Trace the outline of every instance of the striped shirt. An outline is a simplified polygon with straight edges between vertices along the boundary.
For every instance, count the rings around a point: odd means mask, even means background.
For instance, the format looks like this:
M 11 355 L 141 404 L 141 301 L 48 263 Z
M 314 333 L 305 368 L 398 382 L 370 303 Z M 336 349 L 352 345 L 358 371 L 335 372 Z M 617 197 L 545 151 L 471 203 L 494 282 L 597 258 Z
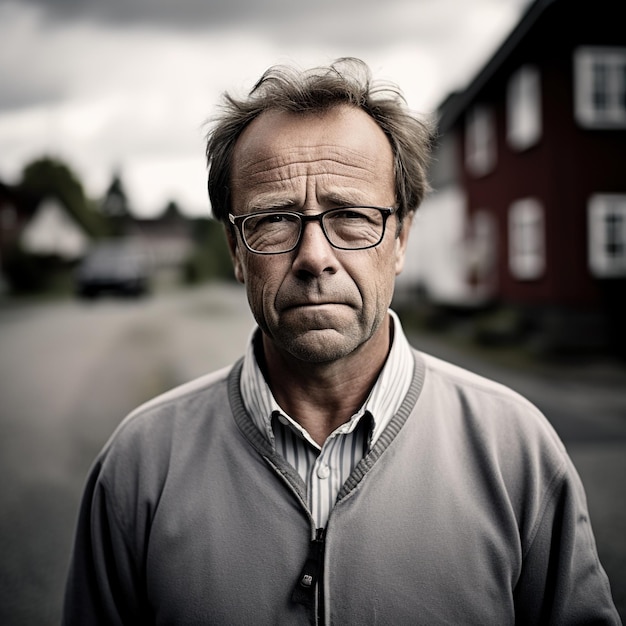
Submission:
M 354 468 L 376 441 L 401 404 L 412 380 L 414 365 L 413 355 L 396 314 L 389 310 L 394 329 L 392 346 L 385 364 L 365 403 L 351 419 L 333 431 L 321 447 L 312 438 L 307 431 L 281 409 L 267 384 L 255 357 L 254 338 L 259 330 L 255 329 L 245 355 L 241 379 L 241 392 L 245 406 L 255 424 L 268 440 L 275 451 L 281 454 L 297 471 L 305 483 L 309 509 L 318 529 L 325 526 L 341 487 Z

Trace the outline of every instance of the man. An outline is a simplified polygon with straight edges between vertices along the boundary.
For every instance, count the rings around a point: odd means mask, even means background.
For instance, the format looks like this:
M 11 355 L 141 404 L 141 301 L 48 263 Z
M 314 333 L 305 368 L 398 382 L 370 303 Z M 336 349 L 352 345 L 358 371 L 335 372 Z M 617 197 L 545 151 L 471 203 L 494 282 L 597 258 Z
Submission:
M 208 140 L 209 190 L 215 216 L 224 222 L 237 279 L 244 284 L 258 327 L 241 362 L 170 392 L 138 409 L 123 422 L 95 463 L 84 495 L 66 597 L 65 624 L 410 624 L 619 623 L 606 578 L 597 557 L 581 483 L 560 441 L 539 411 L 511 391 L 411 349 L 390 306 L 395 276 L 401 271 L 412 217 L 427 188 L 425 174 L 431 137 L 428 127 L 409 114 L 397 92 L 372 85 L 365 65 L 345 58 L 329 68 L 300 73 L 283 68 L 271 68 L 243 102 L 230 97 Z

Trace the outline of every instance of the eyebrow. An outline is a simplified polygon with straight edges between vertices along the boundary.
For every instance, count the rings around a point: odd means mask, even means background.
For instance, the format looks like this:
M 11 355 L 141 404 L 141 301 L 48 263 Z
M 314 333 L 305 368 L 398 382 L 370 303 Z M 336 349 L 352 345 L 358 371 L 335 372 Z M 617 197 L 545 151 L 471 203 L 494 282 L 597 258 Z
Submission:
M 366 204 L 373 204 L 359 194 L 358 195 L 358 199 L 354 190 L 345 190 L 349 193 L 343 193 L 339 191 L 332 191 L 323 199 L 326 201 L 339 206 L 346 206 L 353 205 L 351 206 Z
M 271 195 L 266 195 L 258 198 L 254 198 L 246 204 L 246 208 L 248 211 L 281 210 L 287 210 L 295 208 L 297 204 L 294 200 L 287 198 Z
M 267 193 L 254 198 L 246 204 L 247 211 L 294 210 L 298 209 L 299 205 L 294 199 L 277 194 Z M 339 207 L 346 206 L 353 206 L 370 205 L 373 203 L 362 197 L 357 198 L 353 190 L 349 190 L 347 194 L 335 189 L 322 197 L 322 209 L 325 204 Z

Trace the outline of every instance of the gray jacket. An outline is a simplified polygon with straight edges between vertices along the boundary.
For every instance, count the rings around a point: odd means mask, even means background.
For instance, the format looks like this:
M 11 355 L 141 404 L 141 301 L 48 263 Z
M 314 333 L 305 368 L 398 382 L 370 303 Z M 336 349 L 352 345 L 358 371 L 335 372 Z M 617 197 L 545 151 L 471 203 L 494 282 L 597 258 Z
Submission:
M 399 412 L 342 488 L 323 535 L 318 537 L 305 503 L 305 487 L 300 477 L 271 447 L 246 414 L 239 392 L 240 363 L 171 391 L 136 410 L 120 426 L 94 464 L 84 495 L 66 594 L 64 624 L 160 624 L 306 624 L 312 620 L 328 624 L 620 624 L 605 574 L 598 560 L 582 485 L 562 444 L 544 417 L 528 402 L 510 390 L 416 351 L 414 381 Z

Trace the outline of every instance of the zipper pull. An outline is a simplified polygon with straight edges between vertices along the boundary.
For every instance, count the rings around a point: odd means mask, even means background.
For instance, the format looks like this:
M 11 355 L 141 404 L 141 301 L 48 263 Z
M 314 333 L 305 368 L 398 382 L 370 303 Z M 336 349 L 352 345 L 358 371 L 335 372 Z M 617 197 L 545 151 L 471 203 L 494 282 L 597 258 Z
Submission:
M 308 557 L 300 574 L 295 588 L 292 594 L 292 601 L 314 608 L 315 604 L 315 589 L 321 575 L 323 562 L 325 528 L 317 528 L 315 539 L 310 542 Z

